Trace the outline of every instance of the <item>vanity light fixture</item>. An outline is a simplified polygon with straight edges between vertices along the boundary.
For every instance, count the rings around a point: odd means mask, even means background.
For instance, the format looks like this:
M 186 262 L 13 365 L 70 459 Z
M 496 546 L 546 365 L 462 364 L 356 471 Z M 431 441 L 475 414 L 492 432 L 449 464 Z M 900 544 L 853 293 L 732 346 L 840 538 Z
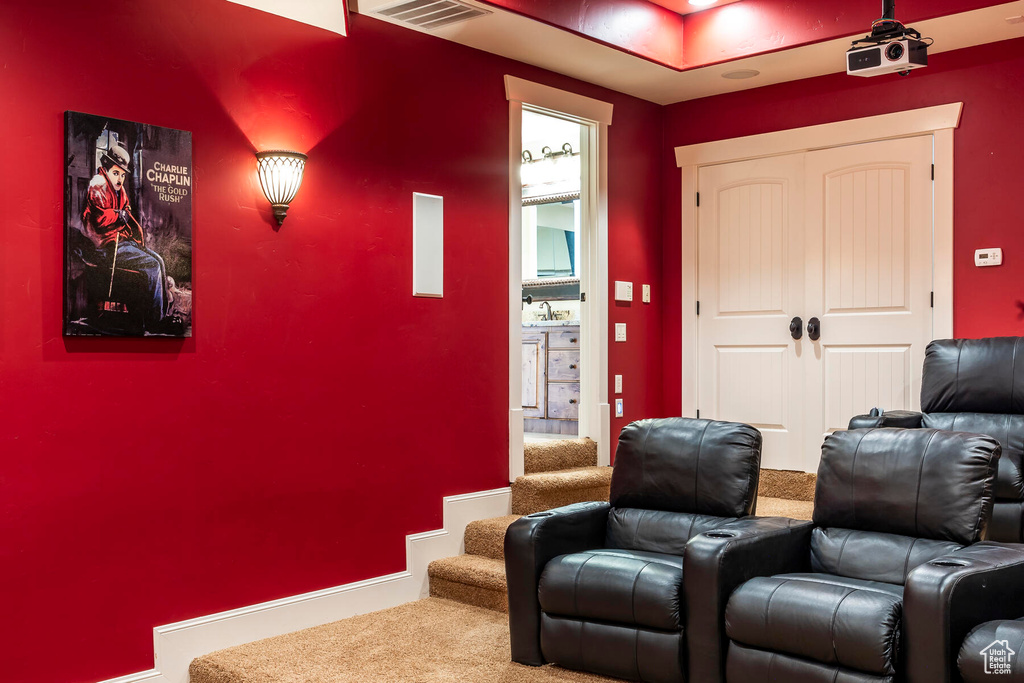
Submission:
M 279 225 L 283 225 L 289 207 L 302 183 L 304 167 L 307 159 L 307 155 L 294 151 L 272 150 L 256 153 L 258 164 L 258 173 L 261 186 L 266 197 L 272 204 L 274 214 Z

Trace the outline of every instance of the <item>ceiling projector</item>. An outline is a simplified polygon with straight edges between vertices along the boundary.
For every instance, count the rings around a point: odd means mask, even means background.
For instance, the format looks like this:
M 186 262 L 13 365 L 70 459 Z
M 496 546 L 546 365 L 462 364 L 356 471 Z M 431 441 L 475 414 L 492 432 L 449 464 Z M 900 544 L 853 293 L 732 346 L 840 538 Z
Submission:
M 883 0 L 883 17 L 873 22 L 870 34 L 854 42 L 846 54 L 848 75 L 868 77 L 892 73 L 908 74 L 911 70 L 927 66 L 927 49 L 932 39 L 922 39 L 919 32 L 895 20 L 895 0 Z

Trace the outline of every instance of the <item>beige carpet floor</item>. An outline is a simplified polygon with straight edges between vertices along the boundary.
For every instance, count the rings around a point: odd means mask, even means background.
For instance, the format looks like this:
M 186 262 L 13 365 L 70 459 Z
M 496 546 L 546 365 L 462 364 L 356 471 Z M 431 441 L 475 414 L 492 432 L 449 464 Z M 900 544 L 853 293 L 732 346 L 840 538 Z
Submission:
M 813 501 L 796 500 L 759 496 L 757 502 L 756 515 L 762 517 L 788 517 L 801 520 L 810 520 L 813 512 Z
M 393 608 L 213 653 L 194 660 L 190 668 L 191 683 L 614 683 L 613 679 L 561 669 L 553 666 L 531 667 L 510 663 L 508 615 L 438 598 L 428 598 Z

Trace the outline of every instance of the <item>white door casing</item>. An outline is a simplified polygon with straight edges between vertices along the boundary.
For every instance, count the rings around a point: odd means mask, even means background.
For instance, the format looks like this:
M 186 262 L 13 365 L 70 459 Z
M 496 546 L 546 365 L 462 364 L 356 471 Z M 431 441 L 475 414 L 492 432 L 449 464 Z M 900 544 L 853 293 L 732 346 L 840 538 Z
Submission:
M 524 440 L 522 396 L 522 321 L 521 317 L 522 217 L 520 172 L 522 136 L 522 113 L 524 108 L 579 123 L 584 128 L 581 138 L 581 157 L 584 162 L 581 183 L 581 220 L 586 229 L 581 229 L 581 291 L 587 293 L 587 300 L 581 303 L 581 336 L 579 437 L 591 437 L 598 443 L 598 465 L 610 465 L 610 413 L 608 401 L 608 278 L 607 150 L 608 128 L 612 121 L 613 104 L 506 75 L 505 86 L 510 112 L 509 165 L 509 481 L 524 474 Z
M 958 125 L 963 103 L 951 104 L 757 135 L 680 147 L 675 148 L 677 164 L 681 168 L 682 260 L 682 370 L 681 397 L 682 415 L 693 415 L 698 407 L 698 343 L 696 306 L 698 277 L 697 226 L 698 207 L 694 200 L 697 190 L 698 170 L 705 166 L 881 140 L 892 140 L 930 134 L 934 147 L 934 179 L 931 198 L 933 209 L 933 290 L 934 294 L 933 337 L 952 337 L 953 131 Z M 793 469 L 809 469 L 807 464 Z

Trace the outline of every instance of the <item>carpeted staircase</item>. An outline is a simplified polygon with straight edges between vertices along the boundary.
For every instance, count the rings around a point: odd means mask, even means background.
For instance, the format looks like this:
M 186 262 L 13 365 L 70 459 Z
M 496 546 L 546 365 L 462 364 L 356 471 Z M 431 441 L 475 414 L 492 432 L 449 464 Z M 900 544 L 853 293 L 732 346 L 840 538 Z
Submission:
M 512 515 L 470 522 L 465 531 L 465 554 L 433 561 L 428 568 L 430 595 L 507 613 L 508 606 L 503 549 L 504 536 L 508 526 L 521 516 L 577 502 L 608 499 L 612 468 L 597 466 L 597 444 L 589 439 L 527 442 L 525 449 L 525 474 L 512 484 Z M 759 516 L 780 516 L 810 520 L 815 482 L 815 474 L 764 469 L 761 473 L 757 511 Z
M 518 477 L 511 487 L 512 515 L 470 522 L 465 531 L 465 554 L 433 561 L 428 568 L 430 595 L 500 611 L 507 611 L 507 598 L 503 549 L 504 536 L 508 526 L 520 516 L 578 502 L 608 499 L 612 468 L 597 466 L 597 443 L 589 439 L 560 439 L 527 443 L 525 447 L 525 475 Z

